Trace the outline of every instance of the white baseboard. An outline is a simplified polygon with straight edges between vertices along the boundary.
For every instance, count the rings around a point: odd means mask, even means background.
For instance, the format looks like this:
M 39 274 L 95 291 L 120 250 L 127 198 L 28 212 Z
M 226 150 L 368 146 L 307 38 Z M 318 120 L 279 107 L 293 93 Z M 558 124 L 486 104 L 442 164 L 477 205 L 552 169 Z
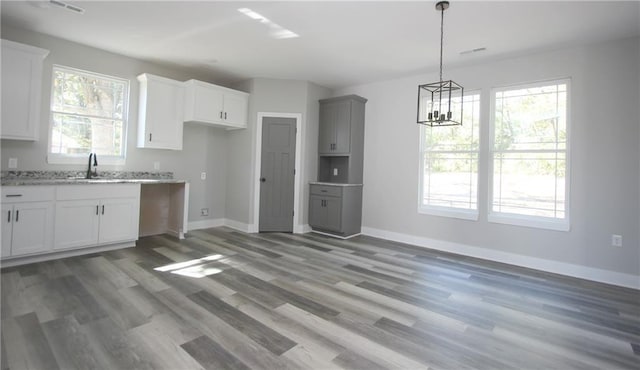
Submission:
M 329 233 L 311 229 L 310 232 L 311 232 L 327 236 L 339 239 L 346 240 L 361 235 L 361 233 L 354 234 L 347 236 L 342 236 Z
M 474 246 L 444 241 L 368 227 L 362 227 L 362 234 L 370 236 L 414 245 L 427 248 L 483 259 L 515 265 L 573 277 L 636 289 L 640 290 L 640 276 L 562 262 L 527 256 Z
M 305 225 L 294 225 L 294 228 L 293 233 L 298 234 L 302 234 L 307 233 L 312 231 L 311 227 L 307 224 L 303 224 Z
M 188 230 L 193 230 L 204 229 L 208 228 L 224 226 L 226 220 L 221 218 L 217 218 L 219 219 L 208 219 L 196 221 L 192 221 L 188 223 Z
M 257 231 L 252 231 L 252 225 L 245 223 L 233 220 L 228 219 L 224 219 L 224 226 L 237 230 L 242 231 L 248 233 L 255 232 Z
M 248 233 L 251 225 L 237 221 L 224 218 L 219 218 L 217 219 L 211 219 L 196 221 L 189 222 L 188 227 L 189 230 L 194 230 L 225 226 L 230 228 Z

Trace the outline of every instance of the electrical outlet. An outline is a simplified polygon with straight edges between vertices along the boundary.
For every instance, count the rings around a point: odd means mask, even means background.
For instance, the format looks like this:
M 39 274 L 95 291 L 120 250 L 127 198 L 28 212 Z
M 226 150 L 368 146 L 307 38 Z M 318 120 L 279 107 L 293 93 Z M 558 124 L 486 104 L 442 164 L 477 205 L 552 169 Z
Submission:
M 158 161 L 154 162 L 153 163 L 153 169 L 155 170 L 159 170 L 160 168 L 160 162 L 156 162 Z
M 206 172 L 201 172 L 200 178 L 202 179 L 200 180 L 206 180 L 207 175 Z
M 202 208 L 201 211 L 201 216 L 208 216 L 209 214 L 209 209 L 207 208 Z
M 620 235 L 612 234 L 611 237 L 611 245 L 615 247 L 622 247 L 622 236 Z
M 17 169 L 17 158 L 9 158 L 8 164 L 8 168 L 11 169 Z

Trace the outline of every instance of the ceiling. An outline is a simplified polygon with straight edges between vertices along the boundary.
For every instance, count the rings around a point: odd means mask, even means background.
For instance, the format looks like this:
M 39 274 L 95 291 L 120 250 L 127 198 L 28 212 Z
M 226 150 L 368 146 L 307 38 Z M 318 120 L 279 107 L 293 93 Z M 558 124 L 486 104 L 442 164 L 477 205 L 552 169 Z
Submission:
M 194 68 L 211 74 L 213 80 L 229 82 L 255 77 L 307 80 L 332 88 L 367 83 L 438 69 L 440 13 L 435 10 L 433 1 L 292 1 L 286 2 L 264 1 L 61 1 L 83 8 L 86 12 L 79 14 L 51 4 L 47 1 L 4 1 L 0 3 L 2 24 L 31 30 L 132 57 L 164 64 Z M 453 0 L 444 17 L 445 44 L 444 49 L 445 77 L 447 68 L 551 49 L 640 35 L 640 1 L 592 1 L 545 2 L 513 1 L 471 1 Z M 274 38 L 274 24 L 298 34 L 295 38 Z M 255 20 L 240 12 L 238 8 L 248 8 L 268 19 L 271 24 Z M 475 48 L 487 48 L 483 52 L 459 54 Z

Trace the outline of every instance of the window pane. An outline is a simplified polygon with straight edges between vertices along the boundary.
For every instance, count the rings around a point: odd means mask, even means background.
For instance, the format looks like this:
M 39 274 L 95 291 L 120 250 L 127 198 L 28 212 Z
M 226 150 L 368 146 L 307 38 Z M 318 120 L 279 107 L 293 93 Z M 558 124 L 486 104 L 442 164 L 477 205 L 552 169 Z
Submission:
M 50 153 L 75 155 L 86 154 L 93 152 L 102 155 L 124 157 L 125 112 L 127 101 L 128 81 L 108 77 L 85 72 L 68 69 L 55 66 L 53 73 L 53 85 Z
M 449 208 L 453 210 L 477 210 L 477 180 L 479 137 L 479 119 L 480 96 L 477 92 L 464 95 L 463 118 L 463 126 L 457 126 L 422 128 L 423 151 L 421 161 L 422 169 L 421 204 L 428 207 Z
M 467 153 L 463 154 L 459 153 L 425 153 L 425 166 L 424 171 L 425 185 L 423 188 L 423 204 L 435 206 L 468 209 L 477 209 L 477 177 L 478 157 L 477 153 Z
M 564 153 L 503 153 L 494 155 L 494 163 L 493 204 L 491 209 L 495 212 L 499 212 L 555 218 L 564 218 L 565 204 L 565 182 L 566 160 Z
M 492 199 L 491 210 L 495 213 L 501 213 L 561 220 L 566 219 L 567 195 L 565 186 L 567 182 L 567 118 L 568 84 L 566 80 L 541 86 L 537 85 L 494 92 L 494 130 Z
M 507 91 L 496 94 L 495 109 L 495 150 L 546 150 L 566 147 L 566 84 L 555 85 L 535 88 L 529 88 Z
M 429 151 L 477 151 L 479 147 L 479 95 L 464 96 L 465 103 L 463 111 L 463 126 L 447 126 L 428 129 L 424 130 L 425 138 L 425 149 Z
M 69 115 L 54 113 L 53 118 L 51 149 L 50 153 L 63 154 L 87 154 L 91 152 L 104 155 L 115 156 L 121 156 L 123 147 L 122 142 L 122 122 L 118 121 L 95 118 L 90 118 L 74 115 Z

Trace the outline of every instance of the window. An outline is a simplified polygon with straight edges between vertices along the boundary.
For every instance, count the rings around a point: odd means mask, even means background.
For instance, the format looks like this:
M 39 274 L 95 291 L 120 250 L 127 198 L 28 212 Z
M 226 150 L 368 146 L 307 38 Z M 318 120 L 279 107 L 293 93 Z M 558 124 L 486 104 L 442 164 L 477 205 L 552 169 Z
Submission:
M 427 127 L 421 125 L 420 132 L 421 160 L 420 173 L 420 197 L 419 212 L 424 213 L 468 219 L 477 219 L 478 214 L 477 199 L 480 105 L 480 92 L 471 92 L 464 95 L 463 116 L 463 126 Z M 460 97 L 453 103 L 459 106 Z
M 122 79 L 54 65 L 53 71 L 49 147 L 48 159 L 50 163 L 82 163 L 92 151 L 97 154 L 101 163 L 123 164 L 125 158 L 129 81 Z
M 569 230 L 568 206 L 567 202 L 569 177 L 568 164 L 568 108 L 569 80 L 559 80 L 514 87 L 494 89 L 492 93 L 492 116 L 490 158 L 492 170 L 491 190 L 489 196 L 489 221 L 560 230 Z

